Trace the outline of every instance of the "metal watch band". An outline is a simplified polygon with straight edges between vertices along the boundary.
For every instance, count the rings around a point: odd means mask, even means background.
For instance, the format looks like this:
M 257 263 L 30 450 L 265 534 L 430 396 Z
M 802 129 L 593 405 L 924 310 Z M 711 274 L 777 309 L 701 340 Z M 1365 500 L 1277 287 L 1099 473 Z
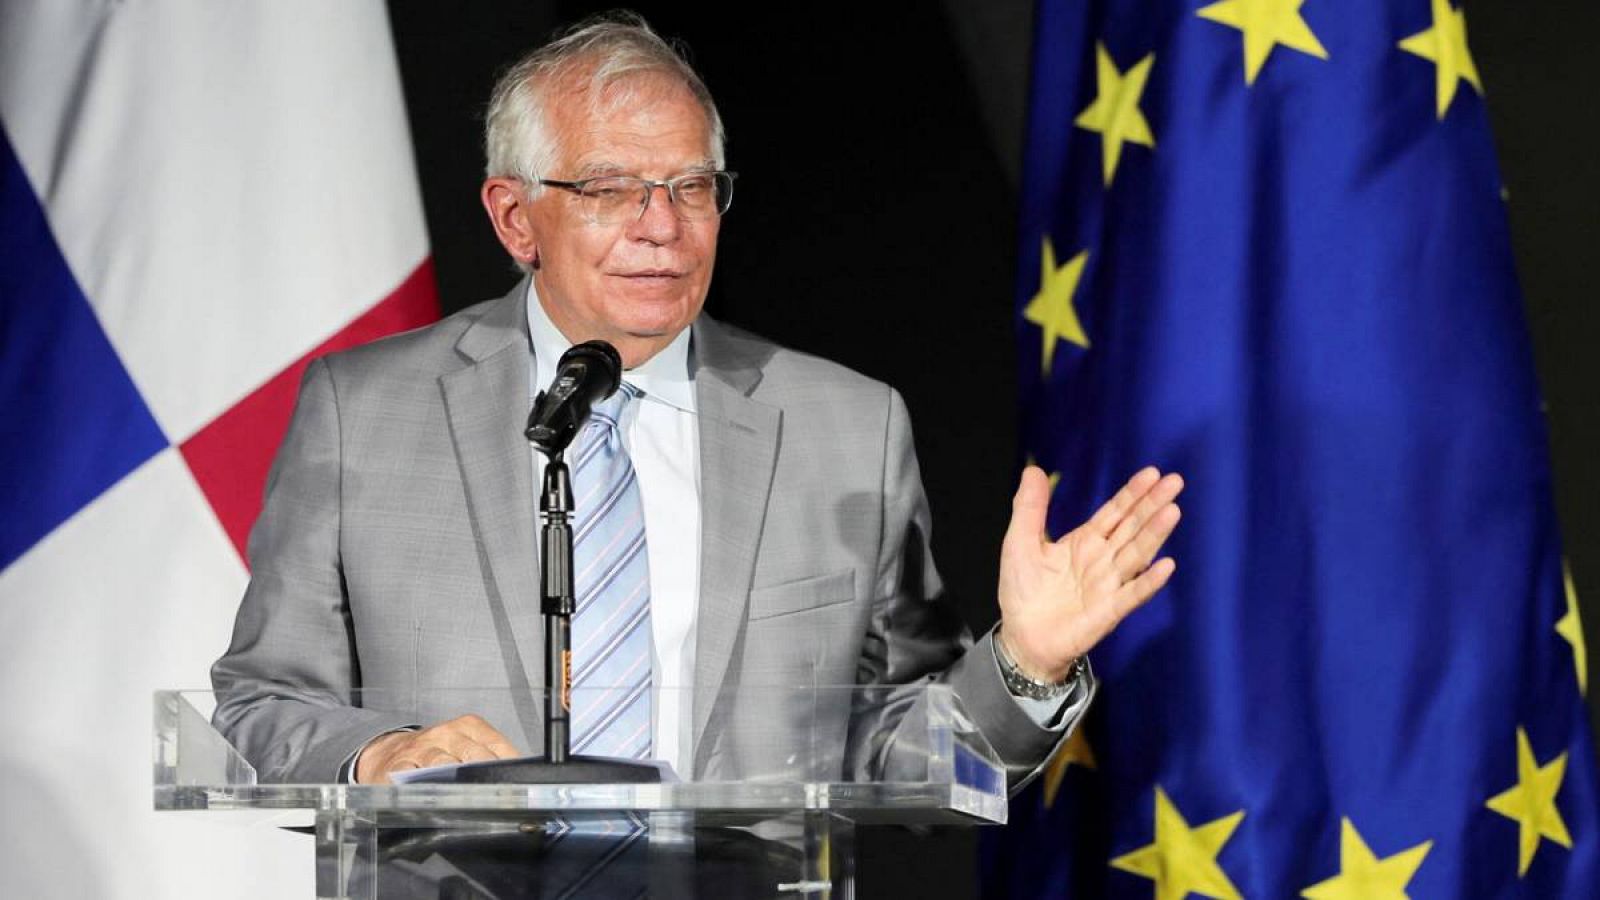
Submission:
M 996 656 L 1005 686 L 1015 696 L 1038 700 L 1060 699 L 1067 694 L 1085 669 L 1085 658 L 1081 656 L 1074 659 L 1065 678 L 1059 682 L 1046 682 L 1035 679 L 1022 672 L 996 635 L 993 641 Z

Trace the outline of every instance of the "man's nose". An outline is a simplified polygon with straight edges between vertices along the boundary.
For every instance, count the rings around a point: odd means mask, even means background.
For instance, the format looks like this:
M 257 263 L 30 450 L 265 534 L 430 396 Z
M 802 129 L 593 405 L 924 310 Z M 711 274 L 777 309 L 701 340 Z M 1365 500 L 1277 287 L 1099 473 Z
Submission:
M 638 218 L 631 227 L 633 237 L 659 244 L 676 240 L 680 233 L 682 223 L 674 207 L 668 188 L 664 185 L 656 185 L 648 188 L 644 201 L 644 206 Z

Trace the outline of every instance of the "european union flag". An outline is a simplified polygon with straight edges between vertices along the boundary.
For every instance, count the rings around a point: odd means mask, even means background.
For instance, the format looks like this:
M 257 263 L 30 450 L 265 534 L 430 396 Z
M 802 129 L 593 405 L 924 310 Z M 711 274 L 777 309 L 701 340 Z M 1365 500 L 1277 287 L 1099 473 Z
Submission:
M 1094 654 L 1105 688 L 1086 730 L 1013 806 L 1013 824 L 986 848 L 987 888 L 993 896 L 1293 897 L 1595 896 L 1600 889 L 1600 802 L 1584 700 L 1586 654 L 1554 516 L 1544 421 L 1510 250 L 1503 193 L 1462 11 L 1447 0 L 1042 0 L 1038 8 L 1017 312 L 1026 451 L 1059 479 L 1050 522 L 1058 532 L 1081 522 L 1125 477 L 1147 461 L 1187 476 L 1173 582 Z

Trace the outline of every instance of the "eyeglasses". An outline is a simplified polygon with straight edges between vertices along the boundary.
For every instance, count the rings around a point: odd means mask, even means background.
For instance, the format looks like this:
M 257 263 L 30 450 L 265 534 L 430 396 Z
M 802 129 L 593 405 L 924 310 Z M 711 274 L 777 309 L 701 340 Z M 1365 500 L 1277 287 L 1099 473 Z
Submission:
M 678 217 L 685 220 L 703 220 L 724 214 L 731 205 L 735 173 L 726 171 L 690 173 L 661 181 L 653 181 L 633 176 L 603 176 L 571 181 L 539 179 L 538 184 L 568 191 L 578 195 L 580 208 L 586 219 L 592 224 L 617 224 L 641 219 L 657 187 L 665 188 L 672 207 Z

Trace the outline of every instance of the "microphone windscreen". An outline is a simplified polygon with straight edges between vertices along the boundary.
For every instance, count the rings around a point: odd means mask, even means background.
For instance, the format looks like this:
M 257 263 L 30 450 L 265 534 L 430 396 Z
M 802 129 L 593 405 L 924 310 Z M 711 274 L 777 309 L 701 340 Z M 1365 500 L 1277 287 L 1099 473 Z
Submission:
M 591 340 L 572 346 L 561 357 L 558 364 L 558 371 L 566 368 L 569 363 L 581 361 L 595 368 L 597 375 L 604 375 L 604 389 L 597 395 L 596 400 L 608 398 L 617 390 L 621 383 L 622 363 L 618 351 L 608 342 L 601 340 Z

